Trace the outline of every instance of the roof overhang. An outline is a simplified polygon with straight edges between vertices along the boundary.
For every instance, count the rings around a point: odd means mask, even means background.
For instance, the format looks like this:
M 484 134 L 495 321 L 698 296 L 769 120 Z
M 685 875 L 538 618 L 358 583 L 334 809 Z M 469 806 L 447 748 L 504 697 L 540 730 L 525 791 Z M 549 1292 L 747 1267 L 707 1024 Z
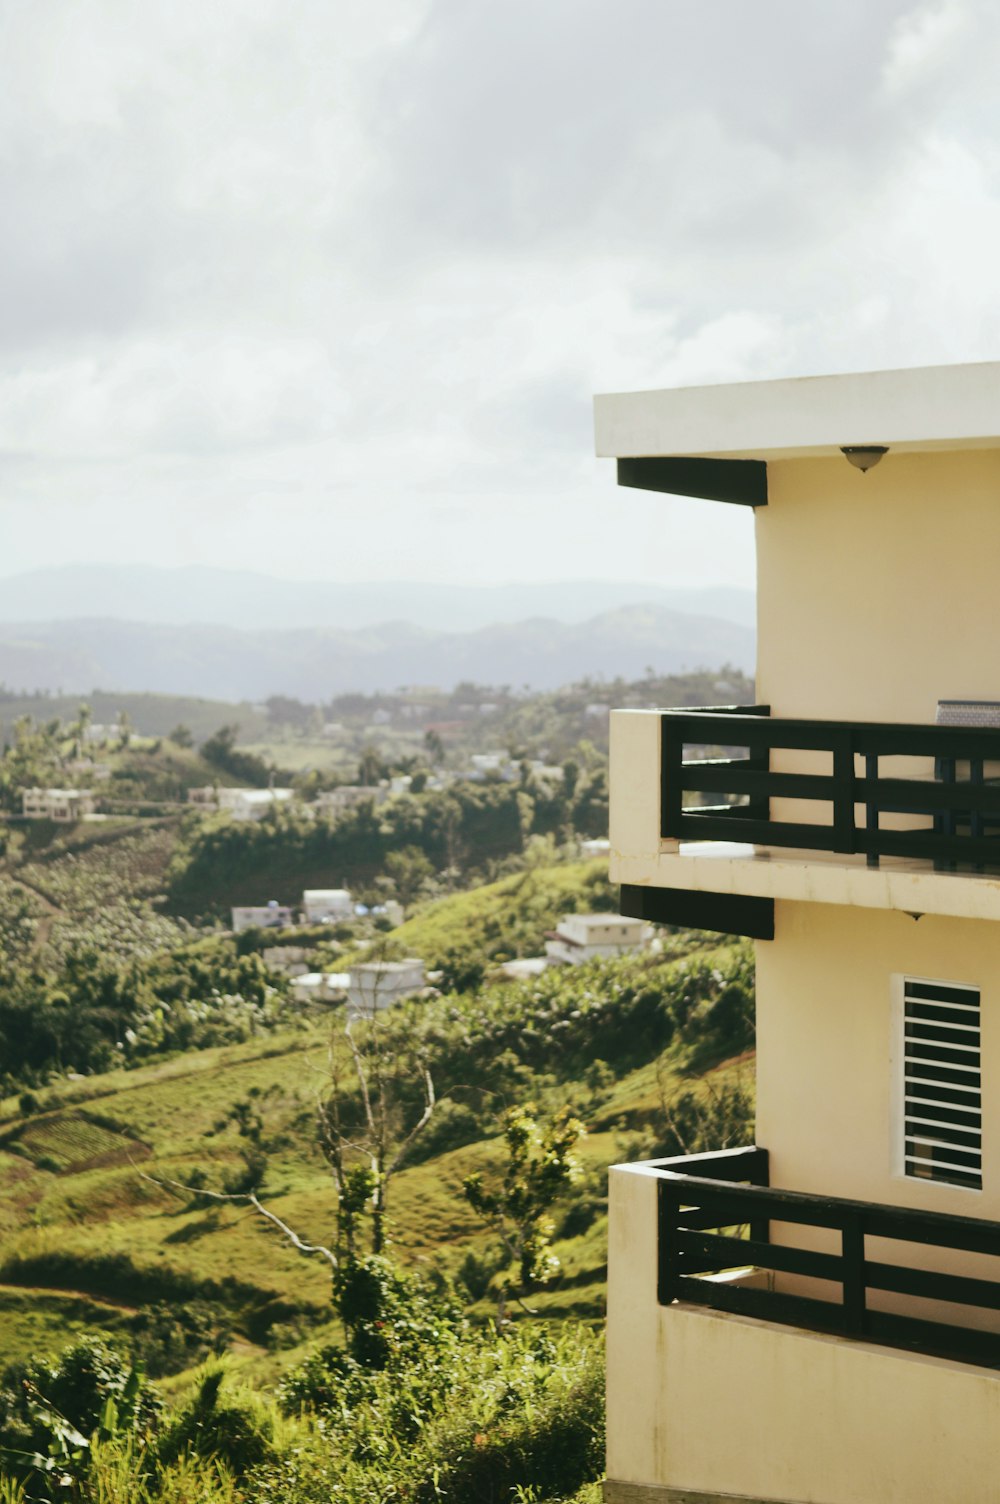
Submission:
M 597 456 L 634 460 L 646 459 L 762 462 L 808 455 L 837 455 L 844 445 L 888 445 L 894 452 L 1000 448 L 1000 361 L 970 364 L 601 395 L 594 399 Z M 676 494 L 716 494 L 679 487 Z M 734 478 L 749 481 L 752 473 L 732 471 Z M 646 483 L 620 476 L 623 484 Z M 726 500 L 744 500 L 742 496 L 718 496 Z M 667 490 L 666 484 L 645 487 Z

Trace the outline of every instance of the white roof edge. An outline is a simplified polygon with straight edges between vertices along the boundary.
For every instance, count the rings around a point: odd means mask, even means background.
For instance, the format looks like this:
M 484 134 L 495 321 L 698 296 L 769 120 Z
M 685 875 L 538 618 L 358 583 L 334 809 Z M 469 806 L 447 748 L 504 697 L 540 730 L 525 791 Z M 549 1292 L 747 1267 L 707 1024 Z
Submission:
M 594 398 L 596 453 L 602 457 L 634 457 L 664 455 L 776 458 L 802 453 L 837 453 L 842 445 L 882 444 L 907 450 L 1000 447 L 1000 362 L 977 363 L 698 386 L 600 395 Z

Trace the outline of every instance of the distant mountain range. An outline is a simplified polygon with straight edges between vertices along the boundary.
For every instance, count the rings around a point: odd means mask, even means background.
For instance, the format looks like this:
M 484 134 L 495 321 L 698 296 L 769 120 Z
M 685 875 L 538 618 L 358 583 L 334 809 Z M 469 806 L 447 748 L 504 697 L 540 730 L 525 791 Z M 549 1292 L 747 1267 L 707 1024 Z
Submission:
M 350 631 L 402 620 L 435 632 L 457 633 L 542 617 L 565 623 L 581 623 L 621 608 L 649 604 L 680 613 L 720 618 L 752 629 L 756 618 L 753 591 L 726 587 L 665 589 L 647 584 L 598 581 L 537 583 L 488 586 L 431 584 L 409 581 L 356 583 L 284 580 L 262 573 L 197 566 L 175 568 L 94 564 L 41 569 L 0 579 L 0 622 L 26 624 L 98 618 L 176 626 L 204 623 L 250 631 L 331 628 Z
M 229 700 L 261 700 L 277 692 L 316 702 L 341 692 L 394 689 L 402 685 L 432 685 L 447 689 L 462 680 L 549 689 L 586 677 L 641 677 L 648 667 L 662 673 L 725 665 L 753 670 L 754 634 L 751 626 L 716 614 L 693 614 L 656 603 L 620 605 L 578 621 L 557 620 L 550 614 L 462 630 L 442 630 L 397 619 L 346 630 L 327 625 L 276 629 L 268 624 L 268 610 L 260 610 L 255 630 L 210 623 L 168 623 L 152 620 L 119 620 L 91 600 L 89 612 L 74 619 L 36 620 L 26 616 L 0 627 L 0 682 L 17 691 L 41 689 L 85 694 L 95 689 L 193 695 Z M 472 615 L 473 599 L 451 587 L 463 610 Z M 4 589 L 0 611 L 7 617 L 10 601 Z M 369 586 L 372 596 L 391 587 Z

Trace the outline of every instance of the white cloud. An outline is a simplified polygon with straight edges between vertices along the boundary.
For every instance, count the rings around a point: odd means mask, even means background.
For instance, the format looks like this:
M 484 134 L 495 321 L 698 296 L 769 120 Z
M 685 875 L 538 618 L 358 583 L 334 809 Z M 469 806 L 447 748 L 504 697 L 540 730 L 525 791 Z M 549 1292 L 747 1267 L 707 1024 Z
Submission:
M 1000 20 L 963 0 L 845 0 L 821 10 L 794 0 L 743 1 L 523 0 L 481 7 L 454 0 L 224 0 L 189 8 L 164 0 L 9 0 L 0 70 L 0 209 L 6 273 L 0 286 L 0 463 L 6 463 L 6 570 L 72 557 L 194 558 L 336 576 L 634 574 L 667 580 L 750 577 L 746 520 L 727 509 L 619 493 L 591 457 L 590 394 L 596 391 L 1000 355 L 1000 321 L 987 296 L 1000 246 L 1000 131 L 992 98 L 1000 59 Z
M 970 40 L 975 18 L 966 0 L 935 0 L 930 4 L 922 5 L 899 19 L 890 37 L 883 70 L 883 85 L 889 97 L 901 95 L 947 73 L 960 59 L 961 44 Z

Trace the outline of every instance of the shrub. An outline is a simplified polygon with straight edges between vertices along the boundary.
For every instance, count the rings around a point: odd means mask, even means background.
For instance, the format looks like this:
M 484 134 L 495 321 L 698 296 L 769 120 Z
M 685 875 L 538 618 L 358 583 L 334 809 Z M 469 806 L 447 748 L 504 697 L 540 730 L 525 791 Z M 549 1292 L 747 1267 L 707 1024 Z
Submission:
M 222 1399 L 220 1395 L 227 1372 L 224 1363 L 215 1362 L 206 1367 L 192 1397 L 165 1429 L 156 1447 L 160 1467 L 175 1464 L 186 1455 L 221 1462 L 238 1478 L 276 1458 L 273 1417 L 260 1397 L 241 1389 Z

